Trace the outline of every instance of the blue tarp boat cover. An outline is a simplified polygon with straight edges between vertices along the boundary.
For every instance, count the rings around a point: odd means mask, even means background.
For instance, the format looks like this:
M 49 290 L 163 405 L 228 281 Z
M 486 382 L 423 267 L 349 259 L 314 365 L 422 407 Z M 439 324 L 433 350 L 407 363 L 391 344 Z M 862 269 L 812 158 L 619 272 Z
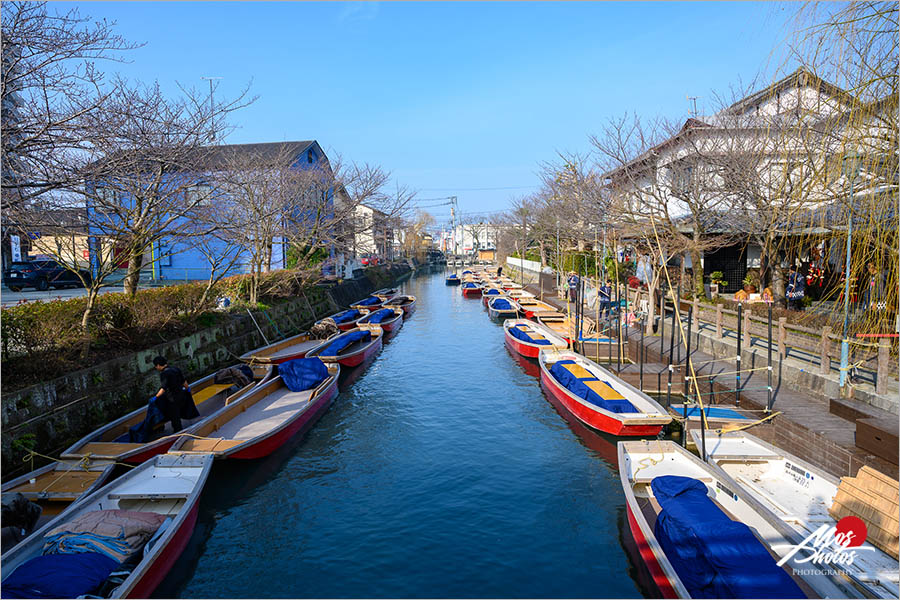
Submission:
M 75 598 L 95 591 L 109 576 L 116 569 L 120 567 L 120 563 L 109 556 L 94 552 L 71 554 L 50 554 L 38 556 L 23 563 L 3 581 L 1 593 L 3 598 Z
M 455 274 L 455 273 L 448 275 L 447 279 L 455 279 L 459 277 Z
M 358 305 L 367 306 L 381 303 L 382 302 L 380 298 L 373 296 L 369 297 L 353 304 Z
M 372 338 L 370 331 L 354 331 L 340 336 L 320 352 L 320 356 L 336 356 L 345 348 L 355 342 L 360 341 L 368 341 Z
M 695 598 L 804 598 L 803 592 L 793 580 L 776 562 L 747 525 L 732 520 L 709 498 L 706 485 L 700 481 L 689 477 L 667 475 L 653 478 L 651 488 L 662 509 L 656 521 L 654 533 L 667 557 L 691 596 Z
M 472 271 L 470 270 L 464 270 L 463 273 L 463 275 L 468 274 L 472 274 Z
M 605 399 L 583 383 L 587 381 L 598 381 L 596 377 L 580 379 L 568 370 L 564 365 L 577 364 L 572 360 L 562 360 L 557 362 L 551 367 L 550 372 L 564 387 L 580 398 L 597 406 L 614 413 L 640 413 L 627 399 Z
M 278 366 L 278 372 L 287 387 L 293 392 L 298 392 L 313 389 L 317 386 L 329 376 L 328 370 L 325 364 L 317 357 L 311 357 L 307 358 L 300 358 L 284 362 Z
M 334 322 L 339 324 L 344 323 L 355 320 L 361 317 L 362 313 L 358 310 L 354 309 L 350 309 L 336 314 L 331 317 Z
M 495 288 L 492 288 L 483 293 L 486 295 L 499 295 L 501 294 L 500 290 L 499 290 Z
M 463 287 L 468 288 L 475 288 L 479 287 L 478 285 L 473 282 L 467 282 L 463 284 Z
M 526 332 L 521 329 L 517 327 L 510 327 L 508 330 L 512 336 L 523 341 L 534 344 L 541 345 L 551 345 L 551 341 L 546 339 L 534 339 L 529 336 Z
M 378 324 L 391 319 L 397 316 L 393 309 L 385 308 L 387 309 L 381 309 L 367 316 L 365 320 L 366 322 L 374 324 Z
M 514 308 L 508 300 L 504 298 L 498 298 L 490 301 L 490 307 L 496 310 L 514 310 Z

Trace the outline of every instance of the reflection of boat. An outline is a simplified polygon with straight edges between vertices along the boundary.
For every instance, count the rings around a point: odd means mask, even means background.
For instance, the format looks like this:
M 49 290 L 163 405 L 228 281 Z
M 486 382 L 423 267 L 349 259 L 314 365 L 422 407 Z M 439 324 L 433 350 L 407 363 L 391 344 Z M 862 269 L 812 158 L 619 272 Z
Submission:
M 172 452 L 184 451 L 199 453 L 213 453 L 218 457 L 244 459 L 260 458 L 270 454 L 294 436 L 310 428 L 328 408 L 338 393 L 337 384 L 340 368 L 338 364 L 327 364 L 307 357 L 302 367 L 307 373 L 297 391 L 290 389 L 282 376 L 278 376 L 220 410 L 211 420 L 195 431 L 196 438 L 183 437 L 172 447 Z
M 482 293 L 482 289 L 477 283 L 470 281 L 463 283 L 461 290 L 464 297 L 480 297 Z
M 129 443 L 129 429 L 145 420 L 148 406 L 144 406 L 104 426 L 81 439 L 61 454 L 62 459 L 80 459 L 88 456 L 92 460 L 112 460 L 134 464 L 138 464 L 158 454 L 164 453 L 177 440 L 171 429 L 171 424 L 167 421 L 156 427 L 156 438 L 146 443 Z M 191 434 L 223 406 L 272 376 L 272 367 L 268 365 L 251 366 L 254 373 L 254 381 L 242 388 L 238 384 L 228 383 L 216 383 L 216 374 L 212 374 L 199 380 L 191 385 L 191 392 L 200 417 L 182 429 L 179 433 Z
M 277 364 L 298 358 L 304 357 L 307 351 L 315 346 L 320 342 L 310 339 L 309 333 L 305 332 L 252 350 L 242 355 L 239 359 L 244 362 L 252 364 Z
M 362 325 L 356 329 L 333 336 L 308 352 L 307 357 L 317 357 L 327 363 L 338 363 L 346 367 L 356 367 L 381 349 L 383 341 L 383 330 L 376 325 Z
M 398 307 L 403 309 L 405 318 L 410 316 L 415 311 L 417 299 L 414 295 L 400 295 L 394 297 L 385 303 L 384 307 Z
M 763 506 L 762 514 L 797 545 L 824 525 L 830 527 L 837 525 L 837 520 L 828 515 L 841 481 L 824 471 L 754 436 L 742 431 L 717 435 L 715 431 L 707 430 L 705 435 L 707 459 L 717 472 L 723 473 Z M 857 553 L 851 564 L 841 564 L 847 576 L 870 595 L 883 598 L 897 598 L 900 593 L 898 561 L 874 546 L 872 550 Z M 690 434 L 699 449 L 701 445 L 701 431 L 691 429 Z
M 582 444 L 596 453 L 613 467 L 617 467 L 617 452 L 616 445 L 618 441 L 616 437 L 590 428 L 585 425 L 573 415 L 552 395 L 545 395 L 549 402 L 566 422 L 571 430 L 575 433 Z M 535 362 L 523 357 L 518 357 L 523 361 Z M 537 367 L 539 377 L 540 367 Z
M 817 569 L 798 569 L 799 576 L 789 564 L 779 568 L 774 557 L 784 557 L 793 545 L 760 514 L 756 507 L 731 480 L 721 477 L 712 468 L 671 441 L 644 441 L 618 442 L 618 461 L 621 481 L 625 495 L 629 525 L 640 554 L 662 596 L 666 598 L 710 597 L 760 598 L 844 597 L 848 594 Z
M 542 350 L 538 358 L 541 369 L 541 383 L 546 392 L 554 396 L 575 416 L 590 427 L 613 435 L 624 436 L 656 436 L 671 418 L 661 406 L 647 395 L 623 381 L 594 362 L 574 352 L 562 350 Z
M 498 297 L 488 301 L 488 309 L 489 317 L 493 319 L 508 318 L 514 318 L 518 316 L 518 306 L 505 297 Z
M 58 588 L 40 593 L 44 586 L 59 585 L 62 578 L 72 597 L 90 597 L 104 583 L 116 586 L 105 595 L 112 598 L 127 597 L 147 598 L 164 579 L 188 543 L 197 519 L 199 498 L 213 462 L 211 455 L 166 455 L 156 457 L 75 503 L 3 556 L 3 595 L 9 597 L 12 585 L 27 597 L 53 597 L 58 595 Z M 116 538 L 101 534 L 102 529 L 112 529 L 111 525 L 99 526 L 101 520 L 138 533 Z M 42 553 L 46 543 L 55 545 L 56 553 Z M 123 560 L 119 557 L 137 556 L 137 564 L 131 568 L 131 560 Z M 118 585 L 114 580 L 117 576 L 123 579 Z M 104 548 L 101 553 L 94 548 Z
M 355 326 L 370 324 L 378 324 L 384 332 L 388 333 L 397 330 L 402 326 L 405 313 L 400 307 L 388 306 L 367 314 L 357 320 Z
M 449 286 L 455 286 L 459 285 L 461 281 L 459 277 L 454 273 L 445 278 L 445 284 Z
M 541 350 L 553 348 L 563 350 L 568 348 L 566 341 L 547 328 L 537 323 L 524 319 L 508 319 L 503 323 L 506 345 L 518 354 L 531 358 L 537 358 Z
M 332 322 L 342 331 L 346 331 L 356 327 L 355 322 L 359 319 L 364 316 L 365 312 L 355 309 L 347 309 L 315 322 L 316 326 L 328 320 Z M 298 356 L 294 358 L 299 358 L 302 356 Z
M 540 377 L 540 368 L 536 361 L 532 359 L 529 359 L 517 353 L 508 346 L 506 346 L 506 350 L 513 359 L 522 369 L 526 374 L 535 377 Z

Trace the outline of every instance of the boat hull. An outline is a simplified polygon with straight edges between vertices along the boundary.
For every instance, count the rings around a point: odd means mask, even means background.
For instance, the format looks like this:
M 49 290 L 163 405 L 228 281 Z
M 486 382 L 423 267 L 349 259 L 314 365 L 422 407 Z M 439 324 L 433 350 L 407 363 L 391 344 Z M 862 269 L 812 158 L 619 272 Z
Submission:
M 350 356 L 336 360 L 332 357 L 319 357 L 326 362 L 336 362 L 345 367 L 355 367 L 361 364 L 376 353 L 382 348 L 383 343 L 382 339 L 384 335 L 379 335 L 376 340 L 363 350 Z
M 445 279 L 445 284 L 448 286 L 456 286 L 460 285 L 461 281 L 460 279 L 456 278 L 447 278 L 449 279 Z
M 626 504 L 629 529 L 636 544 L 640 558 L 649 571 L 651 578 L 659 593 L 658 597 L 665 598 L 677 598 L 679 597 L 674 588 L 670 579 L 665 573 L 642 531 L 635 517 L 631 503 Z
M 535 345 L 526 344 L 512 336 L 507 330 L 505 333 L 505 341 L 507 346 L 516 353 L 524 357 L 537 359 L 541 350 L 539 346 Z
M 586 425 L 596 430 L 617 436 L 637 436 L 648 437 L 658 435 L 662 428 L 663 424 L 641 424 L 629 425 L 620 420 L 590 408 L 573 399 L 571 395 L 548 373 L 547 369 L 541 368 L 541 384 L 545 391 L 552 396 L 569 412 Z
M 508 318 L 515 318 L 518 316 L 518 312 L 515 310 L 499 310 L 489 307 L 488 309 L 489 317 L 493 319 Z
M 480 297 L 483 291 L 479 288 L 462 288 L 462 293 L 464 297 L 469 297 L 471 298 Z
M 158 444 L 134 454 L 122 456 L 121 460 L 129 464 L 138 465 L 158 455 L 166 453 L 175 442 L 178 436 L 174 436 L 163 440 Z

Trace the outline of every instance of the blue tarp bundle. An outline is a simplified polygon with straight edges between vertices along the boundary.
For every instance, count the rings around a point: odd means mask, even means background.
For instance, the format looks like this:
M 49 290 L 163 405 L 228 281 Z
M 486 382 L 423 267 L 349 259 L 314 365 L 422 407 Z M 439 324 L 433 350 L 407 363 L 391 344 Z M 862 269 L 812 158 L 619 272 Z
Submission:
M 374 324 L 378 324 L 391 319 L 397 316 L 393 309 L 385 308 L 387 309 L 381 309 L 371 314 L 366 318 L 366 322 Z
M 3 598 L 75 598 L 95 591 L 121 563 L 103 554 L 92 552 L 71 554 L 50 554 L 38 556 L 23 563 L 3 581 L 1 594 Z
M 499 290 L 495 288 L 491 288 L 484 292 L 484 295 L 499 295 L 501 294 L 500 290 Z
M 331 317 L 334 322 L 339 324 L 344 323 L 355 320 L 361 317 L 362 313 L 355 309 L 351 309 L 339 313 Z
M 371 296 L 363 300 L 354 303 L 354 305 L 368 306 L 381 303 L 382 302 L 380 298 L 373 296 Z
M 534 339 L 529 336 L 526 332 L 521 329 L 517 327 L 510 327 L 508 330 L 512 336 L 523 341 L 539 345 L 551 345 L 551 341 L 546 339 Z
M 368 331 L 356 331 L 345 334 L 338 337 L 321 352 L 320 351 L 320 356 L 337 356 L 340 352 L 342 350 L 356 341 L 369 341 L 371 338 L 371 333 Z
M 458 277 L 455 273 L 448 275 L 447 279 L 457 279 Z
M 550 371 L 554 378 L 575 395 L 599 407 L 614 413 L 640 413 L 627 399 L 605 399 L 583 383 L 587 381 L 599 381 L 596 377 L 580 379 L 568 370 L 564 365 L 577 364 L 572 360 L 563 360 L 555 363 Z
M 508 300 L 504 298 L 498 298 L 490 301 L 490 307 L 496 310 L 514 310 L 514 308 Z
M 463 284 L 463 287 L 468 288 L 476 288 L 479 286 L 473 282 L 467 282 Z
M 731 520 L 708 496 L 706 487 L 701 481 L 688 477 L 667 475 L 653 478 L 651 488 L 662 509 L 656 521 L 654 533 L 667 557 L 691 596 L 695 598 L 805 598 L 802 590 L 776 562 L 747 525 Z
M 284 362 L 278 365 L 278 372 L 287 387 L 293 392 L 298 392 L 313 389 L 317 386 L 329 376 L 327 368 L 323 362 L 317 357 L 312 357 L 308 358 L 300 358 Z
M 464 270 L 463 273 L 463 275 L 468 274 L 472 274 L 472 271 L 470 270 Z

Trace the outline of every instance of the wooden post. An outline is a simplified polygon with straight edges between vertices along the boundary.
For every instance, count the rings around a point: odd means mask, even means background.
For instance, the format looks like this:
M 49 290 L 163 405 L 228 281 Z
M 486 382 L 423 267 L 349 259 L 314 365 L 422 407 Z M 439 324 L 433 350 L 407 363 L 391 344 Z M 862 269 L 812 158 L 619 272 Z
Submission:
M 748 308 L 747 310 L 743 311 L 743 332 L 744 338 L 743 342 L 745 347 L 748 349 L 752 347 L 752 340 L 750 332 L 750 327 L 751 319 L 750 321 L 751 312 Z
M 779 317 L 778 322 L 777 340 L 779 352 L 780 357 L 783 358 L 787 356 L 786 341 L 786 317 Z
M 830 326 L 825 326 L 821 334 L 820 343 L 820 373 L 827 375 L 831 371 L 830 356 L 830 351 L 831 343 L 830 336 L 832 331 Z
M 716 336 L 719 338 L 723 337 L 723 305 L 717 303 L 716 308 Z
M 700 317 L 699 302 L 699 298 L 695 297 L 693 301 L 692 309 L 694 321 L 694 325 L 699 334 L 700 326 Z
M 882 338 L 879 342 L 878 351 L 877 365 L 876 384 L 875 388 L 876 394 L 883 395 L 887 395 L 887 385 L 889 378 L 890 341 Z

